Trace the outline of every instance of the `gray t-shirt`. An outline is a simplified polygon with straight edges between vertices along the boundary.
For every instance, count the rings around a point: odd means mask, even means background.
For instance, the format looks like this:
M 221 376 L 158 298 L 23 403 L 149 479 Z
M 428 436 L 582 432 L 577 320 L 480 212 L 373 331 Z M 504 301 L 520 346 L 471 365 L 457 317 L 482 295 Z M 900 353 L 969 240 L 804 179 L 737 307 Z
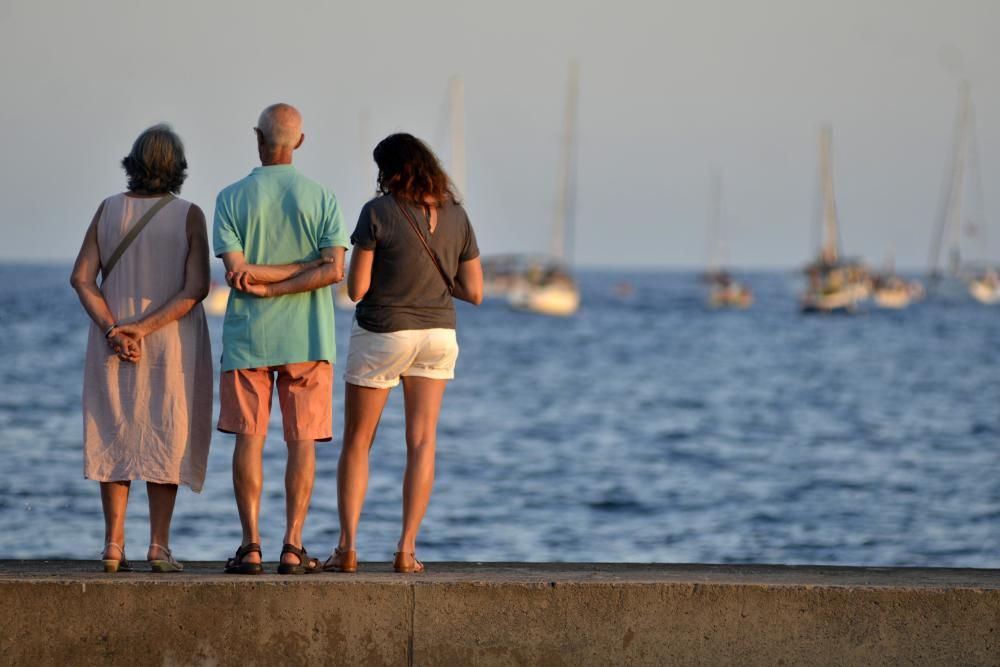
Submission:
M 458 272 L 459 264 L 480 256 L 474 232 L 463 207 L 449 200 L 438 209 L 437 222 L 434 232 L 430 233 L 428 216 L 422 207 L 400 200 L 419 227 L 450 281 L 447 285 L 392 195 L 384 195 L 371 200 L 363 208 L 350 241 L 358 248 L 375 250 L 370 288 L 356 307 L 356 320 L 362 328 L 377 333 L 419 329 L 446 328 L 454 329 L 456 325 L 455 309 L 450 291 Z

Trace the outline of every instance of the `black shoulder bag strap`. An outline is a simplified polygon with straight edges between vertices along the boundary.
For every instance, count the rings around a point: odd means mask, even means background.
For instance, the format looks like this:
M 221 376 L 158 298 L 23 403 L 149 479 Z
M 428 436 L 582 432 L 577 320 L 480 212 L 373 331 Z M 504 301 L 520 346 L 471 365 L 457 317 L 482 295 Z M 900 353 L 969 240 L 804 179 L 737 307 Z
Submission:
M 168 194 L 163 197 L 146 212 L 132 227 L 122 239 L 108 260 L 106 264 L 102 266 L 102 284 L 106 281 L 108 276 L 119 260 L 124 253 L 143 229 L 162 208 L 175 199 L 172 194 Z
M 393 199 L 402 213 L 421 242 L 428 255 L 433 262 L 438 272 L 445 284 L 449 295 L 453 290 L 453 284 L 437 258 L 410 212 L 393 195 Z

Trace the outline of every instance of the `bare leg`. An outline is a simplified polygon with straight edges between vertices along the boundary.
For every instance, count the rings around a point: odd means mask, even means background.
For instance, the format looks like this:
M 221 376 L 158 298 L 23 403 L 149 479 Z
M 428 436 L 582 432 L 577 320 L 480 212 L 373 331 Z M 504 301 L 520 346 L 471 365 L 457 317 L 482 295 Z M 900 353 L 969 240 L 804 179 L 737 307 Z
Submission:
M 415 553 L 415 541 L 430 498 L 434 479 L 436 428 L 447 381 L 420 377 L 403 377 L 406 427 L 407 462 L 403 485 L 403 526 L 398 548 L 401 552 Z
M 178 486 L 173 484 L 165 484 L 147 483 L 150 519 L 150 547 L 147 553 L 147 560 L 160 559 L 166 559 L 169 555 L 161 549 L 151 546 L 155 544 L 164 547 L 169 548 L 170 527 Z
M 287 442 L 288 454 L 285 478 L 286 502 L 286 528 L 284 542 L 302 548 L 302 532 L 307 514 L 312 492 L 315 474 L 315 440 L 300 440 Z M 281 563 L 299 564 L 299 558 L 293 554 L 282 554 Z
M 249 435 L 237 434 L 233 457 L 233 477 L 234 489 L 243 532 L 242 545 L 260 542 L 258 522 L 263 479 L 262 468 L 262 452 L 265 439 L 264 435 Z M 243 561 L 247 563 L 260 563 L 260 554 L 254 552 L 244 556 Z
M 367 489 L 369 473 L 369 454 L 385 404 L 390 393 L 390 389 L 364 387 L 347 383 L 345 391 L 345 409 L 343 442 L 337 470 L 337 481 L 338 509 L 341 530 L 338 547 L 341 551 L 355 550 L 357 529 Z
M 102 504 L 105 522 L 105 544 L 114 543 L 124 549 L 124 533 L 127 504 L 130 488 L 130 481 L 100 482 Z M 105 546 L 103 558 L 120 559 L 125 556 L 116 548 Z

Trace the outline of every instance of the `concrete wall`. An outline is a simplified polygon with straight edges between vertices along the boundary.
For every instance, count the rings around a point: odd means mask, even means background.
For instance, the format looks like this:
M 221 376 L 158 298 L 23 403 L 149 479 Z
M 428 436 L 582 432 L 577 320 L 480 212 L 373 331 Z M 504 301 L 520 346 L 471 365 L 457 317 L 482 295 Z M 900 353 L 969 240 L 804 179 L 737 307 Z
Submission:
M 997 571 L 774 567 L 499 564 L 429 564 L 429 574 L 395 575 L 384 565 L 363 565 L 359 575 L 327 574 L 298 577 L 239 577 L 219 575 L 219 564 L 194 564 L 183 575 L 100 574 L 98 562 L 0 562 L 0 665 L 88 664 L 243 665 L 263 664 L 506 665 L 707 664 L 711 665 L 1000 664 L 1000 575 Z

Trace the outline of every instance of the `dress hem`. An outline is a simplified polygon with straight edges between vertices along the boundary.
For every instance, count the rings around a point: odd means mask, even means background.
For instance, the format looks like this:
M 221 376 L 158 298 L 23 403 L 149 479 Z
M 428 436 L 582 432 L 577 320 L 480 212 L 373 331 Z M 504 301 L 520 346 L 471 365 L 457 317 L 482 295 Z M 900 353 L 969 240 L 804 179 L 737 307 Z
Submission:
M 89 480 L 101 482 L 141 481 L 149 483 L 160 484 L 170 484 L 180 486 L 186 486 L 196 493 L 201 493 L 204 485 L 203 482 L 197 485 L 187 480 L 166 480 L 149 478 L 139 475 L 123 477 L 112 479 L 103 479 L 85 473 L 84 478 Z

